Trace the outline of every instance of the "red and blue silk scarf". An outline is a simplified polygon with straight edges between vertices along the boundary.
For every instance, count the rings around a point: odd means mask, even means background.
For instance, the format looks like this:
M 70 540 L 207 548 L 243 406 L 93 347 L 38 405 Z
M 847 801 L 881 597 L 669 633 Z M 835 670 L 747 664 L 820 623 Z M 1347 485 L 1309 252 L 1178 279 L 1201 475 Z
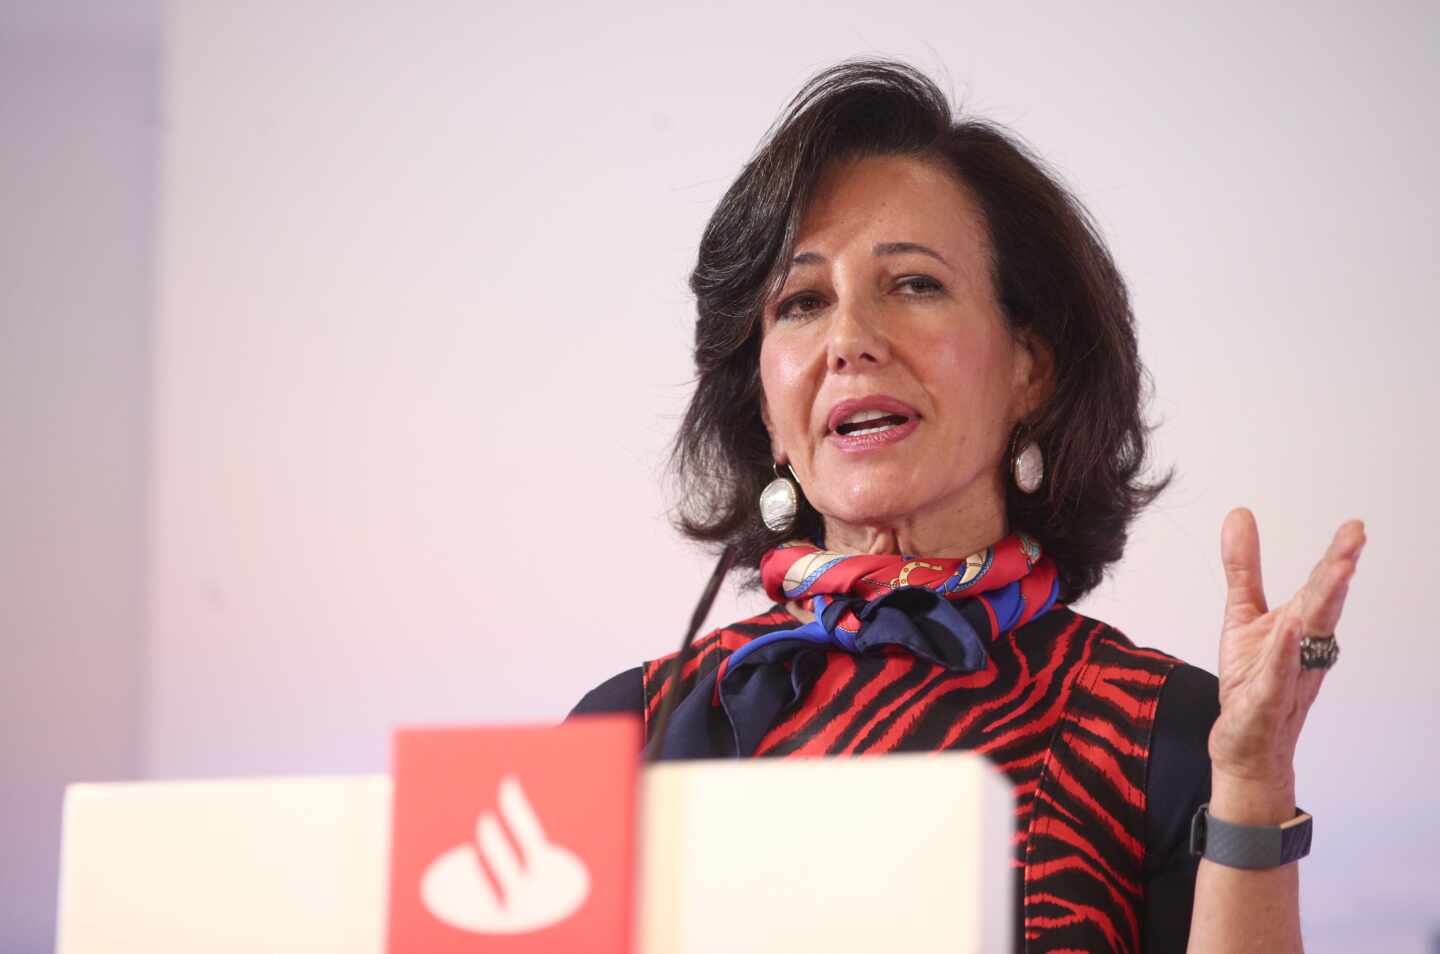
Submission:
M 767 594 L 779 604 L 795 600 L 811 610 L 816 618 L 794 629 L 766 633 L 733 651 L 679 703 L 672 714 L 658 757 L 668 759 L 752 755 L 780 714 L 801 700 L 816 670 L 823 670 L 826 654 L 839 651 L 860 654 L 908 652 L 953 672 L 976 671 L 988 665 L 987 642 L 1044 614 L 1055 604 L 1059 589 L 1057 570 L 1033 538 L 1017 532 L 984 550 L 962 559 L 835 553 L 807 541 L 785 543 L 769 551 L 760 561 L 761 579 Z

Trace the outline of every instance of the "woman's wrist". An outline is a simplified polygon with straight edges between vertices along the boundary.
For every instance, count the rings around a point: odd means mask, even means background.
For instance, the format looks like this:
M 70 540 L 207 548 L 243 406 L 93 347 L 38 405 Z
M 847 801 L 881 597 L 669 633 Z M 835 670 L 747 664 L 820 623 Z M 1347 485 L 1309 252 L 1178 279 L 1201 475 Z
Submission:
M 1235 824 L 1265 826 L 1278 825 L 1293 818 L 1296 812 L 1294 771 L 1267 777 L 1253 777 L 1236 775 L 1216 768 L 1212 772 L 1211 794 L 1208 813 L 1221 820 Z

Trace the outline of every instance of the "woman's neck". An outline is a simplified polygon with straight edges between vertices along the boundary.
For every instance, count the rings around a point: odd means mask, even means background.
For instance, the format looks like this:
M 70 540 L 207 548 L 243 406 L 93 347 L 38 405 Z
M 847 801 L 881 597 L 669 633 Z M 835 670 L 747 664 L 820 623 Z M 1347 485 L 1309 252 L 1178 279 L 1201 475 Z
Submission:
M 1009 532 L 1002 503 L 982 514 L 950 512 L 947 519 L 932 520 L 906 519 L 883 525 L 851 524 L 832 517 L 824 517 L 824 547 L 827 551 L 849 554 L 908 554 L 918 557 L 963 558 L 983 550 L 1005 537 Z M 808 623 L 816 617 L 805 602 L 789 601 L 783 607 L 801 623 Z
M 850 554 L 905 554 L 922 557 L 962 558 L 985 549 L 1007 535 L 1008 527 L 1002 501 L 993 506 L 986 506 L 980 513 L 951 511 L 929 518 L 909 517 L 876 525 L 849 523 L 830 516 L 824 517 L 824 548 L 829 551 Z

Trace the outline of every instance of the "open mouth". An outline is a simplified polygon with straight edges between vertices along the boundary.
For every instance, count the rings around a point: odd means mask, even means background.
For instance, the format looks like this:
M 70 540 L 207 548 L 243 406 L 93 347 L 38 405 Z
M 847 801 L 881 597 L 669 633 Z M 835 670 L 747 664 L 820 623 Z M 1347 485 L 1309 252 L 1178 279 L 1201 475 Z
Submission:
M 877 434 L 904 425 L 911 419 L 907 416 L 875 410 L 857 412 L 835 427 L 835 432 L 842 436 Z

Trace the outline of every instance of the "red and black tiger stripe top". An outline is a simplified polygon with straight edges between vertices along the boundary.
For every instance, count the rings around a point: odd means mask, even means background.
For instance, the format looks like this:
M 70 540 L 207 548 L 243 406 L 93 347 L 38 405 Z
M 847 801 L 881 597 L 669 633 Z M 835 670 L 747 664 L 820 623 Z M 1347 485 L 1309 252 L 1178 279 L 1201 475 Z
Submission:
M 1016 785 L 1017 817 L 1014 863 L 1018 881 L 1018 949 L 1028 954 L 1068 951 L 1183 952 L 1187 941 L 1197 861 L 1188 854 L 1189 819 L 1209 795 L 1208 734 L 1218 712 L 1218 683 L 1212 675 L 1156 650 L 1139 648 L 1117 630 L 1059 606 L 1027 624 L 1001 634 L 987 647 L 990 659 L 983 671 L 955 673 L 902 650 L 868 653 L 828 652 L 799 702 L 780 716 L 756 748 L 756 755 L 774 757 L 907 751 L 975 750 L 993 759 Z M 586 695 L 573 713 L 628 711 L 644 715 L 648 740 L 653 717 L 666 693 L 686 693 L 746 641 L 797 625 L 794 616 L 778 605 L 765 613 L 710 633 L 697 642 L 678 687 L 664 683 L 668 656 L 620 674 Z

